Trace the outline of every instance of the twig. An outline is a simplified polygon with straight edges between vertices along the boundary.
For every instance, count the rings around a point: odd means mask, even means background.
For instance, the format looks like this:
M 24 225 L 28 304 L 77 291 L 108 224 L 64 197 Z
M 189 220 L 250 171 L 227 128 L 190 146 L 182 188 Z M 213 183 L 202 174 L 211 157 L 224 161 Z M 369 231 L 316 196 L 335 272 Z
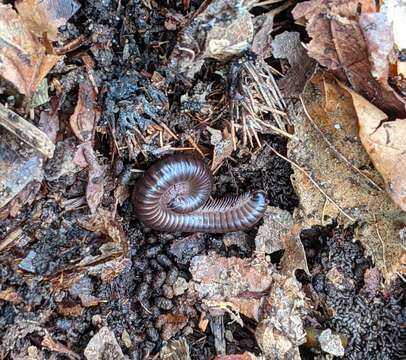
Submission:
M 19 227 L 9 233 L 0 243 L 0 253 L 5 249 L 7 248 L 20 239 L 23 233 L 22 229 L 23 228 Z
M 38 151 L 44 155 L 48 158 L 52 158 L 54 153 L 55 146 L 45 133 L 40 130 L 32 124 L 23 118 L 6 107 L 2 104 L 0 104 L 0 126 L 2 126 L 12 133 L 27 144 Z
M 374 212 L 373 215 L 374 223 L 377 235 L 379 240 L 380 240 L 382 247 L 382 256 L 385 269 L 386 272 L 388 272 L 388 270 L 386 264 L 386 259 L 385 261 L 386 256 L 385 245 L 383 240 L 380 234 L 380 233 L 377 221 L 376 215 Z
M 193 147 L 202 157 L 203 158 L 205 157 L 204 153 L 202 151 L 198 146 L 191 136 L 189 135 L 186 136 L 187 139 Z
M 294 162 L 281 154 L 271 146 L 268 144 L 266 145 L 278 156 L 286 161 L 296 168 L 306 176 L 313 184 L 330 202 L 346 217 L 351 221 L 355 223 L 355 219 L 350 216 L 322 189 L 317 183 L 304 169 Z
M 305 113 L 312 125 L 319 134 L 327 144 L 336 154 L 339 158 L 343 161 L 357 173 L 361 176 L 363 177 L 369 182 L 379 191 L 383 192 L 384 190 L 382 188 L 366 175 L 362 172 L 356 167 L 343 155 L 342 155 L 328 139 L 317 125 L 313 119 L 308 112 L 305 105 L 304 101 L 302 97 L 300 97 L 301 102 Z

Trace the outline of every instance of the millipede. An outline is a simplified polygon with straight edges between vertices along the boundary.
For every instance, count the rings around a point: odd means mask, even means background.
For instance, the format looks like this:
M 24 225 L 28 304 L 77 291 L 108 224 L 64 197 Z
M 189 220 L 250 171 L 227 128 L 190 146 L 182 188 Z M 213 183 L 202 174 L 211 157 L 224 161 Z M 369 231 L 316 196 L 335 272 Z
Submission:
M 267 204 L 266 192 L 260 190 L 249 192 L 239 196 L 229 196 L 211 200 L 210 195 L 213 185 L 213 178 L 210 170 L 202 160 L 190 154 L 179 154 L 164 157 L 152 165 L 141 177 L 137 182 L 134 189 L 132 199 L 136 216 L 146 227 L 165 232 L 197 232 L 222 233 L 247 229 L 253 226 L 263 217 Z

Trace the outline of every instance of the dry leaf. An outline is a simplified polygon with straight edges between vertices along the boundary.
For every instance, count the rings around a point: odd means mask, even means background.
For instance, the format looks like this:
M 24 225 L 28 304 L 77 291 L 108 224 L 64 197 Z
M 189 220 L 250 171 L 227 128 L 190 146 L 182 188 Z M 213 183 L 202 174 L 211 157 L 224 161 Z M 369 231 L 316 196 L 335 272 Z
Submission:
M 394 121 L 388 121 L 387 117 L 384 113 L 354 92 L 350 91 L 354 102 L 354 106 L 357 114 L 360 129 L 359 133 L 361 141 L 373 162 L 375 167 L 384 178 L 387 191 L 393 200 L 402 210 L 406 211 L 406 159 L 405 155 L 406 149 L 406 119 L 398 119 Z
M 38 85 L 60 58 L 59 56 L 51 55 L 47 55 L 43 46 L 36 36 L 32 34 L 22 18 L 16 12 L 11 5 L 0 4 L 0 42 L 2 45 L 0 48 L 0 75 L 15 85 L 18 90 L 23 94 L 30 96 L 36 89 Z
M 302 99 L 310 118 L 306 117 L 301 107 L 297 107 L 292 118 L 295 128 L 295 135 L 300 141 L 292 139 L 288 145 L 288 157 L 302 168 L 293 167 L 294 171 L 293 183 L 300 200 L 300 205 L 295 218 L 306 227 L 327 223 L 338 217 L 338 222 L 347 224 L 357 221 L 359 225 L 356 234 L 373 258 L 376 264 L 387 277 L 397 271 L 401 271 L 403 250 L 400 245 L 399 230 L 406 225 L 406 215 L 390 199 L 386 192 L 377 188 L 383 183 L 376 170 L 371 166 L 369 157 L 357 136 L 358 128 L 358 119 L 353 104 L 352 97 L 344 87 L 340 86 L 334 77 L 324 72 L 319 72 L 313 76 L 305 88 Z M 328 195 L 334 202 L 327 199 Z M 313 181 L 319 186 L 318 190 Z
M 163 340 L 167 341 L 175 336 L 177 332 L 184 328 L 188 322 L 188 318 L 186 315 L 175 313 L 176 314 L 170 313 L 166 314 L 163 314 L 159 316 L 155 324 L 155 327 L 160 330 L 161 336 Z
M 107 235 L 111 238 L 114 243 L 121 245 L 124 247 L 128 247 L 126 236 L 120 220 L 116 218 L 115 214 L 105 209 L 99 208 L 96 216 L 88 216 L 83 218 L 79 220 L 79 225 L 89 231 L 101 233 Z
M 271 34 L 273 29 L 274 21 L 274 13 L 270 11 L 261 16 L 264 18 L 261 26 L 259 30 L 255 34 L 252 42 L 251 51 L 252 51 L 262 58 L 265 59 L 269 58 L 273 53 L 271 44 L 272 42 L 272 38 Z
M 81 358 L 78 354 L 69 349 L 61 343 L 52 339 L 52 337 L 48 334 L 46 335 L 45 335 L 41 343 L 41 345 L 49 350 L 66 356 L 71 360 L 77 360 Z
M 77 317 L 82 315 L 83 311 L 84 310 L 82 306 L 78 305 L 71 306 L 67 306 L 62 304 L 58 304 L 58 310 L 57 308 L 58 313 L 64 317 Z
M 389 76 L 389 61 L 394 49 L 394 40 L 391 23 L 388 22 L 385 14 L 381 13 L 367 13 L 361 15 L 359 19 L 359 24 L 365 39 L 368 50 L 370 63 L 371 63 L 371 73 L 375 79 L 377 79 L 383 86 L 387 85 L 387 81 Z
M 104 192 L 104 172 L 102 168 L 99 164 L 93 148 L 89 142 L 87 142 L 78 146 L 77 152 L 73 161 L 76 165 L 83 167 L 88 166 L 88 183 L 86 189 L 86 199 L 90 210 L 92 214 L 95 214 L 98 207 L 102 199 Z
M 383 32 L 375 33 L 366 27 L 363 32 L 358 21 L 357 10 L 358 4 L 357 0 L 342 1 L 338 0 L 311 0 L 297 5 L 292 12 L 296 20 L 304 16 L 308 22 L 306 26 L 309 35 L 312 39 L 308 46 L 308 53 L 322 65 L 338 73 L 351 84 L 352 88 L 390 116 L 406 117 L 405 103 L 402 99 L 387 83 L 387 79 L 379 82 L 374 78 L 369 60 L 368 43 L 374 50 L 373 59 L 377 60 L 374 43 L 393 44 L 391 32 Z M 380 17 L 380 24 L 373 24 L 381 29 L 388 27 Z M 364 22 L 373 18 L 372 14 L 365 14 Z M 367 34 L 368 44 L 364 38 L 364 33 Z M 373 35 L 380 35 L 378 38 L 372 39 Z M 387 54 L 387 48 L 382 52 Z
M 258 344 L 267 358 L 300 360 L 299 345 L 306 343 L 306 334 L 303 326 L 302 319 L 305 314 L 305 309 L 304 294 L 300 288 L 300 284 L 295 278 L 276 275 L 274 277 L 275 281 L 265 303 L 260 320 L 255 333 Z
M 2 301 L 9 302 L 13 304 L 17 304 L 21 302 L 22 300 L 21 296 L 19 294 L 14 288 L 10 287 L 0 291 L 0 301 Z
M 39 154 L 25 146 L 20 146 L 14 137 L 8 134 L 0 133 L 4 141 L 0 141 L 0 209 L 7 205 L 10 201 L 23 191 L 31 182 L 41 182 L 43 178 L 43 159 Z
M 59 112 L 57 111 L 53 111 L 50 109 L 46 110 L 41 111 L 39 123 L 39 127 L 48 137 L 53 143 L 56 143 L 56 140 L 57 134 L 59 130 Z
M 208 256 L 197 256 L 192 259 L 190 269 L 194 281 L 192 285 L 200 298 L 209 301 L 212 306 L 226 304 L 248 317 L 258 320 L 259 316 L 259 310 L 264 298 L 272 283 L 273 279 L 272 275 L 273 271 L 272 265 L 261 259 L 242 259 L 234 257 L 228 258 L 221 257 L 217 255 L 212 255 Z
M 316 62 L 308 56 L 305 49 L 301 43 L 299 33 L 297 32 L 290 32 L 286 31 L 276 36 L 272 43 L 272 55 L 276 58 L 282 58 L 287 59 L 291 67 L 290 69 L 284 77 L 278 81 L 279 88 L 286 97 L 296 97 L 301 94 L 307 81 L 313 73 L 315 68 Z
M 256 252 L 260 254 L 269 254 L 284 249 L 284 253 L 280 263 L 282 275 L 290 276 L 294 276 L 294 272 L 298 269 L 302 269 L 310 275 L 307 264 L 306 256 L 303 245 L 300 239 L 301 228 L 298 224 L 294 224 L 291 214 L 287 211 L 274 207 L 269 206 L 267 209 L 263 219 L 264 223 L 259 227 L 257 235 L 255 239 Z
M 74 112 L 70 118 L 70 125 L 76 137 L 82 142 L 93 142 L 95 133 L 95 127 L 100 116 L 100 111 L 97 105 L 97 95 L 93 86 L 89 79 L 86 78 L 80 82 L 79 88 L 78 99 Z
M 15 5 L 19 14 L 25 25 L 30 31 L 39 37 L 42 37 L 46 33 L 49 40 L 57 41 L 58 27 L 66 24 L 70 17 L 76 13 L 80 7 L 80 4 L 75 0 L 17 0 Z
M 179 33 L 177 43 L 170 57 L 170 68 L 174 73 L 183 75 L 188 79 L 192 79 L 199 70 L 207 58 L 211 58 L 219 60 L 227 60 L 235 56 L 242 54 L 248 48 L 253 36 L 253 26 L 250 14 L 244 0 L 215 0 L 211 2 L 204 2 L 196 12 L 189 25 Z
M 105 326 L 100 329 L 91 339 L 87 345 L 84 351 L 84 357 L 88 360 L 100 360 L 107 359 L 124 360 L 125 358 L 121 349 L 118 343 L 114 333 L 109 328 Z
M 190 355 L 189 346 L 185 338 L 183 337 L 177 339 L 172 339 L 166 343 L 164 342 L 159 354 L 159 360 L 191 360 Z
M 386 0 L 381 2 L 381 11 L 387 15 L 388 19 L 393 25 L 394 40 L 396 44 L 398 49 L 406 49 L 406 33 L 404 30 L 406 14 L 406 3 L 402 0 Z

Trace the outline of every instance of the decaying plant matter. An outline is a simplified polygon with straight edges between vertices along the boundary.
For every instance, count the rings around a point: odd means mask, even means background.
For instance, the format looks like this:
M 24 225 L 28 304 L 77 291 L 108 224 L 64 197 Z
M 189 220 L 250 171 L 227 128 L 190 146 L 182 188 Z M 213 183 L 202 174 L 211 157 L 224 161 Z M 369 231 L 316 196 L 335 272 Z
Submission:
M 273 69 L 263 60 L 243 59 L 232 64 L 230 68 L 229 77 L 229 87 L 228 92 L 230 99 L 231 131 L 235 151 L 237 147 L 237 135 L 239 132 L 242 136 L 242 145 L 253 147 L 262 145 L 258 135 L 260 133 L 275 133 L 287 135 L 286 130 L 288 119 L 285 111 L 286 105 L 282 97 L 274 77 L 277 72 Z

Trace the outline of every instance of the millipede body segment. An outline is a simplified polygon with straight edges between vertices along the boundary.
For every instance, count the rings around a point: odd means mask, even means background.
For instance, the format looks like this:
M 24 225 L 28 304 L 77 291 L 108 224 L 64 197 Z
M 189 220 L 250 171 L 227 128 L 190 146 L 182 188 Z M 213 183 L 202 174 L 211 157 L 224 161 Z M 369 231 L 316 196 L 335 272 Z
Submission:
M 157 230 L 167 232 L 181 231 L 186 232 L 199 232 L 222 233 L 250 228 L 261 219 L 265 211 L 267 204 L 266 194 L 262 191 L 250 192 L 240 196 L 229 196 L 213 200 L 209 198 L 213 183 L 211 172 L 203 161 L 191 155 L 181 154 L 162 158 L 148 169 L 138 181 L 134 189 L 133 198 L 134 209 L 137 217 L 144 225 Z

